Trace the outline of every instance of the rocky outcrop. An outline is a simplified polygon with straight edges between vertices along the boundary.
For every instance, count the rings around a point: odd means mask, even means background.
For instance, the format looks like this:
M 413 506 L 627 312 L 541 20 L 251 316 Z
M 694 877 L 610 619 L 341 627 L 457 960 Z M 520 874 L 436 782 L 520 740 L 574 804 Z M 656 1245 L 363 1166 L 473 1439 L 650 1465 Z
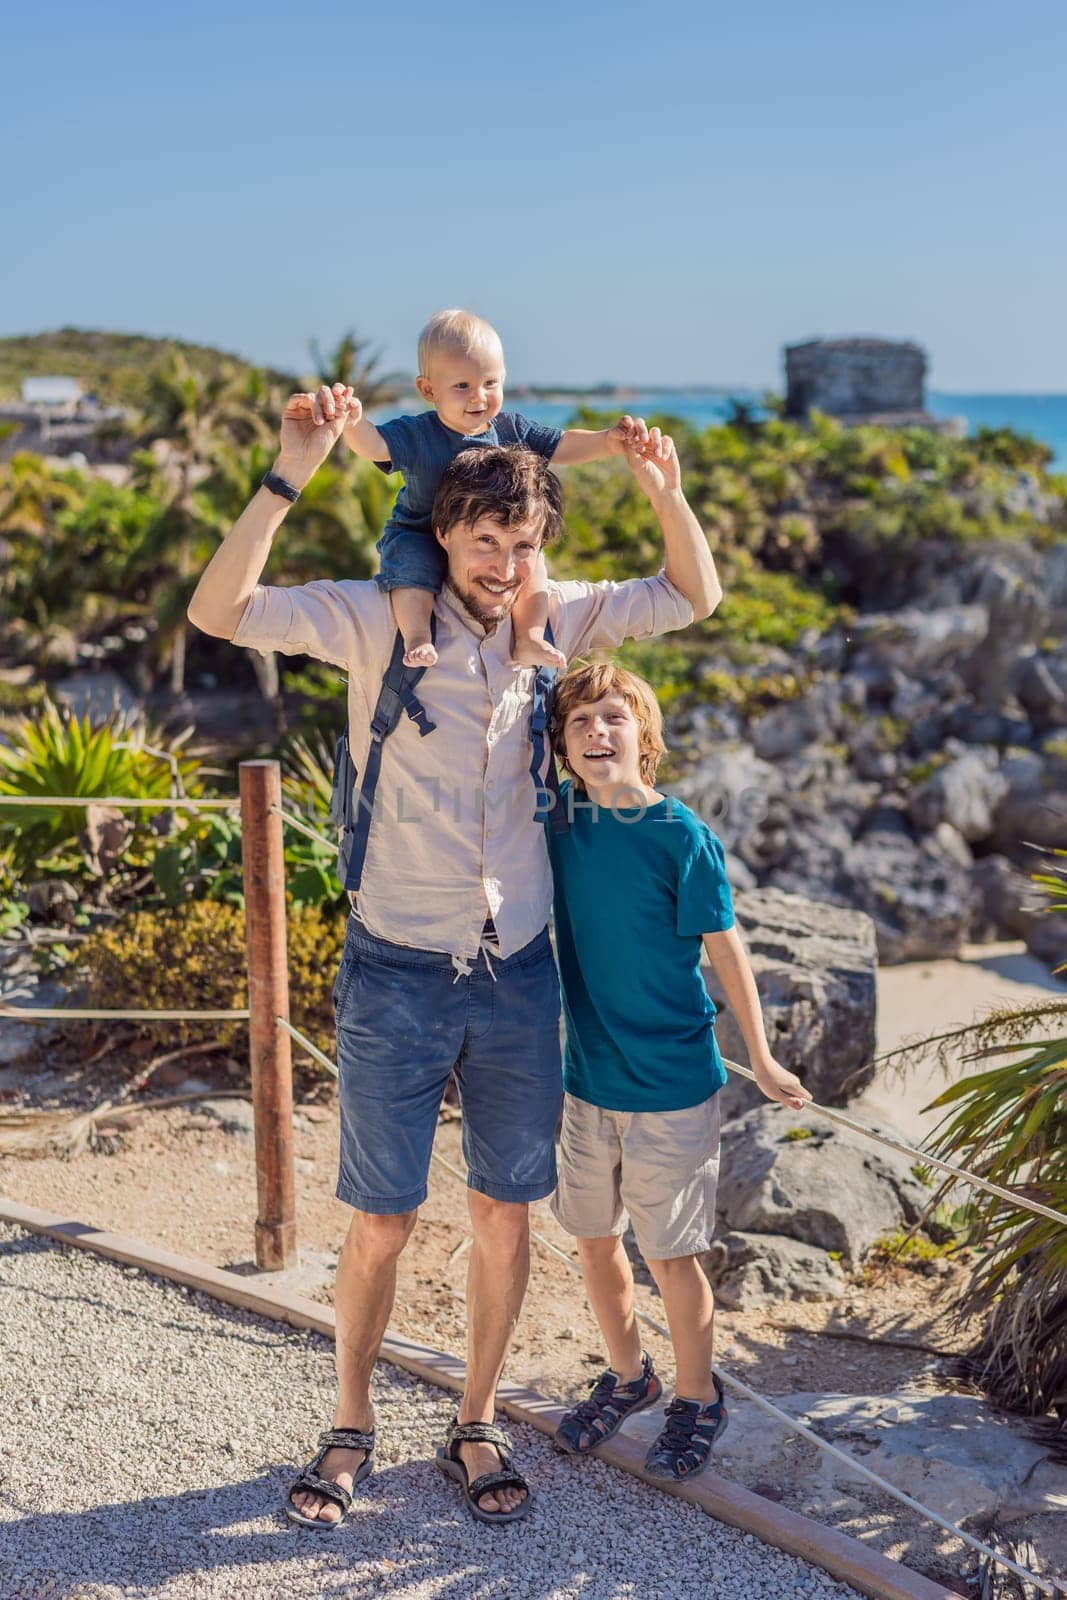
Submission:
M 814 903 L 776 889 L 761 889 L 736 895 L 735 910 L 759 989 L 768 1040 L 775 1056 L 801 1076 L 816 1100 L 838 1106 L 861 1091 L 874 1075 L 876 992 L 876 952 L 873 926 L 864 914 Z M 723 1054 L 747 1065 L 748 1059 L 741 1033 L 730 1012 L 723 1010 L 717 1022 L 716 1035 Z M 757 1087 L 733 1074 L 725 1092 L 724 1109 L 731 1115 L 750 1105 L 767 1104 Z M 722 1006 L 723 998 L 713 968 L 704 973 L 712 997 Z
M 879 1238 L 919 1220 L 930 1193 L 915 1177 L 908 1157 L 813 1115 L 807 1116 L 766 1103 L 724 1123 L 722 1137 L 722 1181 L 719 1187 L 715 1244 L 708 1261 L 709 1279 L 724 1303 L 744 1307 L 782 1299 L 834 1297 L 842 1292 L 842 1269 L 855 1268 Z

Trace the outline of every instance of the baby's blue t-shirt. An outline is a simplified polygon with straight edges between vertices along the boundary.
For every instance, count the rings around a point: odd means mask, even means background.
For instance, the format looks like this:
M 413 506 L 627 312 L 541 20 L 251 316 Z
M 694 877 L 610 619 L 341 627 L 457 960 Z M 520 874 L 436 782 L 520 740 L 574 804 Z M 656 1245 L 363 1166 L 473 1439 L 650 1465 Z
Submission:
M 548 459 L 554 454 L 563 430 L 536 423 L 515 412 L 500 412 L 484 433 L 470 437 L 446 427 L 433 410 L 417 415 L 398 417 L 376 426 L 388 444 L 390 460 L 376 463 L 386 473 L 401 471 L 405 478 L 389 522 L 422 533 L 430 533 L 433 501 L 442 476 L 454 457 L 464 449 L 491 446 L 520 445 Z
M 733 927 L 734 915 L 722 844 L 712 830 L 681 802 L 671 797 L 639 810 L 600 809 L 565 782 L 562 797 L 572 819 L 568 833 L 547 832 L 553 873 L 556 940 L 566 1022 L 564 1081 L 567 1092 L 600 1107 L 625 1112 L 678 1110 L 701 1103 L 722 1087 L 727 1078 L 713 1032 L 716 1008 L 701 977 L 701 935 Z

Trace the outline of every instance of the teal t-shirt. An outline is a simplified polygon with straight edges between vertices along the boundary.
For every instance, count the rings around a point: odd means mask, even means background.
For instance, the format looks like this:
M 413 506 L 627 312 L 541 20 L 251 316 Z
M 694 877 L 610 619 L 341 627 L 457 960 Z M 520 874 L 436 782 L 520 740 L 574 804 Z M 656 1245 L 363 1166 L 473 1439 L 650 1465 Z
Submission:
M 722 1087 L 727 1078 L 713 1033 L 716 1008 L 701 977 L 701 935 L 733 927 L 734 915 L 722 844 L 713 831 L 680 801 L 669 797 L 642 809 L 614 810 L 597 807 L 565 782 L 562 797 L 572 819 L 568 833 L 547 832 L 553 873 L 556 940 L 566 1022 L 564 1082 L 568 1092 L 599 1107 L 626 1112 L 679 1110 L 702 1102 Z

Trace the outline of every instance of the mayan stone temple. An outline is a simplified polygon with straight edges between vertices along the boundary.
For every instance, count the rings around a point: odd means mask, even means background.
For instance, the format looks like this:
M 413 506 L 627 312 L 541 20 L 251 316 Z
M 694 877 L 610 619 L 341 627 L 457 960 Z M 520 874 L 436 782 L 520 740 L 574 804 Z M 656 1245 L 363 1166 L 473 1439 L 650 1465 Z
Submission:
M 785 362 L 787 385 L 786 415 L 801 419 L 814 409 L 851 424 L 872 423 L 890 426 L 919 425 L 934 427 L 940 425 L 925 409 L 926 354 L 918 344 L 871 337 L 819 338 L 785 347 Z

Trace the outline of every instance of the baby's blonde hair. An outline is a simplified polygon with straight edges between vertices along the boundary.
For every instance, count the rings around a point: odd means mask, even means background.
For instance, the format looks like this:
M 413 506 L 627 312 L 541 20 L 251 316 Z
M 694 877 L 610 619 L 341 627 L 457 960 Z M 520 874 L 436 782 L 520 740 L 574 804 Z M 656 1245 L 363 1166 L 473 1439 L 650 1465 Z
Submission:
M 430 318 L 422 330 L 418 343 L 418 362 L 420 376 L 427 376 L 434 355 L 443 351 L 457 352 L 465 355 L 482 351 L 499 349 L 502 356 L 502 343 L 496 331 L 489 322 L 477 315 L 464 309 L 453 308 L 440 311 Z

